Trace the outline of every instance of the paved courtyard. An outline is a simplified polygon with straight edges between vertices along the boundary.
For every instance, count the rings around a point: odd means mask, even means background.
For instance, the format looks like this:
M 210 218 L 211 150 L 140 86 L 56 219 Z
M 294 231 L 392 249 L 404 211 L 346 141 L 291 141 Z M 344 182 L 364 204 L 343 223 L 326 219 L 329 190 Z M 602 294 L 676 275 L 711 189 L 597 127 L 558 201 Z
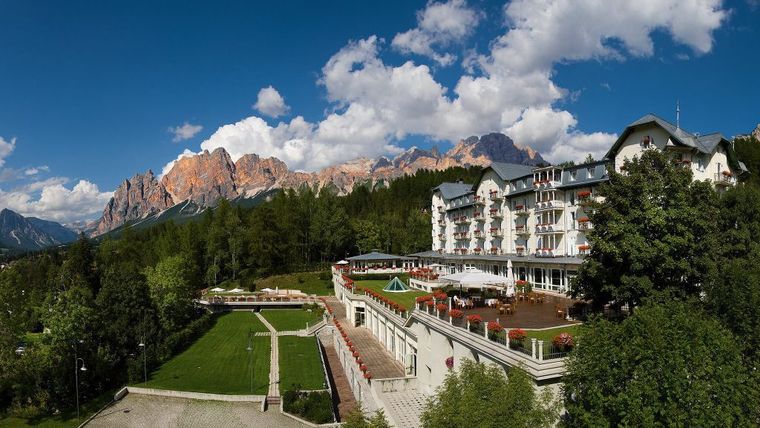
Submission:
M 215 427 L 281 427 L 285 428 L 305 426 L 273 409 L 263 413 L 260 410 L 260 403 L 207 401 L 135 394 L 130 394 L 102 412 L 85 426 L 90 427 L 118 428 L 177 427 L 200 428 Z
M 345 314 L 345 307 L 335 297 L 325 298 L 327 304 L 333 309 L 334 315 L 343 326 L 346 332 L 361 356 L 364 363 L 369 369 L 375 379 L 399 378 L 405 375 L 403 365 L 394 358 L 378 341 L 366 327 L 354 327 L 352 323 L 347 320 Z

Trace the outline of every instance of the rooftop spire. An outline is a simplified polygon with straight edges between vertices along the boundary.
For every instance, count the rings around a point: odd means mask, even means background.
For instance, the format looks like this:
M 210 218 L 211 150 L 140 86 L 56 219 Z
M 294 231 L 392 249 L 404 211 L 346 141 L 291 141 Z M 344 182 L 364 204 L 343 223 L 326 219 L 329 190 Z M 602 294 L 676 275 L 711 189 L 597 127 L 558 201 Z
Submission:
M 676 128 L 679 129 L 680 129 L 680 101 L 677 100 L 676 115 Z

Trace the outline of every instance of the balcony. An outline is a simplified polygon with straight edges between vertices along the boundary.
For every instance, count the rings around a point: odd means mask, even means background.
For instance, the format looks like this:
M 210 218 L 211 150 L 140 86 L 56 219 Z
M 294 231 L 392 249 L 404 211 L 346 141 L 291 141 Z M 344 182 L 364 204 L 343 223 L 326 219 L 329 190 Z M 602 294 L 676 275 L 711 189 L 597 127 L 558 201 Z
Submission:
M 492 201 L 502 201 L 503 197 L 502 193 L 497 191 L 491 191 L 493 192 L 489 192 L 489 199 Z
M 477 230 L 473 232 L 473 236 L 478 239 L 483 239 L 485 236 L 483 232 L 479 230 Z
M 527 251 L 525 247 L 523 246 L 516 246 L 515 249 L 516 255 L 519 256 L 525 256 L 527 253 Z
M 515 234 L 518 235 L 524 236 L 525 235 L 530 235 L 530 232 L 527 226 L 525 225 L 517 225 L 515 228 Z
M 454 239 L 457 240 L 465 240 L 469 239 L 469 233 L 467 232 L 455 232 L 454 235 Z
M 442 233 L 440 234 L 438 234 L 438 239 L 443 242 L 445 242 L 447 239 L 446 235 Z
M 459 216 L 454 219 L 454 223 L 458 225 L 468 224 L 472 221 L 466 216 Z
M 443 213 L 444 211 L 444 207 L 442 206 L 437 206 L 437 210 L 439 213 Z
M 446 223 L 445 219 L 439 219 L 437 222 L 439 226 L 444 226 L 445 228 Z
M 472 250 L 474 254 L 478 254 L 478 255 L 482 253 L 482 248 L 478 247 L 477 247 Z
M 583 231 L 592 230 L 593 226 L 589 219 L 584 217 L 585 218 L 578 219 L 578 224 L 577 229 Z
M 563 210 L 564 206 L 564 202 L 557 200 L 552 200 L 548 201 L 540 201 L 536 203 L 535 209 L 536 211 L 559 210 Z
M 581 255 L 588 255 L 590 252 L 591 246 L 587 244 L 582 244 L 584 245 L 578 245 L 578 253 Z
M 500 255 L 501 253 L 501 249 L 497 247 L 491 247 L 489 250 L 489 254 L 492 255 Z
M 529 213 L 528 209 L 525 205 L 521 204 L 519 204 L 515 206 L 514 213 L 518 216 L 527 216 Z
M 489 210 L 489 213 L 492 219 L 493 218 L 499 219 L 503 218 L 503 215 L 499 209 L 493 208 Z
M 561 226 L 554 224 L 537 224 L 535 230 L 537 234 L 550 234 L 563 233 Z
M 535 255 L 537 257 L 555 257 L 559 255 L 559 250 L 557 249 L 547 248 L 543 248 L 541 249 L 537 249 Z
M 550 180 L 542 180 L 538 181 L 534 181 L 534 187 L 538 188 L 539 189 L 551 189 L 556 187 L 560 185 L 560 181 Z
M 732 173 L 728 171 L 725 171 L 721 173 L 714 175 L 714 184 L 717 186 L 721 186 L 723 187 L 728 186 L 732 186 L 736 184 L 736 180 Z
M 479 195 L 475 195 L 477 196 L 474 196 L 474 205 L 479 206 L 485 206 L 485 198 Z
M 475 212 L 473 216 L 476 222 L 484 222 L 485 220 L 485 218 L 482 212 Z
M 503 233 L 501 229 L 499 228 L 491 228 L 489 231 L 491 236 L 494 237 L 502 237 L 503 235 Z

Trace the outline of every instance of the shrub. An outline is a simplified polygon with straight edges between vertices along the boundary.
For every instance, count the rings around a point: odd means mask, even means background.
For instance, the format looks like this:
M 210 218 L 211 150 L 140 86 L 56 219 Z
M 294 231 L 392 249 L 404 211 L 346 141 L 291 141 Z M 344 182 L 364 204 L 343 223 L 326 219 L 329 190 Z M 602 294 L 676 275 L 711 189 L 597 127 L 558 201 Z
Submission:
M 283 409 L 287 412 L 301 417 L 313 423 L 320 424 L 334 422 L 332 399 L 328 391 L 304 392 L 296 389 L 286 391 L 283 395 Z
M 318 276 L 319 280 L 328 281 L 332 280 L 332 275 L 330 271 L 321 271 Z
M 216 314 L 210 313 L 206 313 L 199 318 L 191 322 L 184 328 L 166 337 L 162 345 L 160 353 L 160 358 L 162 361 L 167 360 L 177 353 L 181 352 L 212 327 L 217 318 Z

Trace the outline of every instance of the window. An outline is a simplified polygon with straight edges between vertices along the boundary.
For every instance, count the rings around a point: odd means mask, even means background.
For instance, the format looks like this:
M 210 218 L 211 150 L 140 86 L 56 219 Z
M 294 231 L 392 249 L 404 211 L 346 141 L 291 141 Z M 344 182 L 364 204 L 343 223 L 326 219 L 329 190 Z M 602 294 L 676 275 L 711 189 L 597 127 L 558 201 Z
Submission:
M 562 271 L 559 269 L 552 269 L 551 288 L 554 290 L 559 290 L 562 284 Z
M 576 212 L 571 212 L 571 225 L 570 225 L 572 229 L 577 229 L 576 220 Z
M 571 181 L 575 181 L 577 178 L 577 170 L 573 170 L 569 172 Z
M 595 169 L 594 167 L 590 167 L 588 168 L 587 169 L 587 178 L 593 178 L 594 176 Z

